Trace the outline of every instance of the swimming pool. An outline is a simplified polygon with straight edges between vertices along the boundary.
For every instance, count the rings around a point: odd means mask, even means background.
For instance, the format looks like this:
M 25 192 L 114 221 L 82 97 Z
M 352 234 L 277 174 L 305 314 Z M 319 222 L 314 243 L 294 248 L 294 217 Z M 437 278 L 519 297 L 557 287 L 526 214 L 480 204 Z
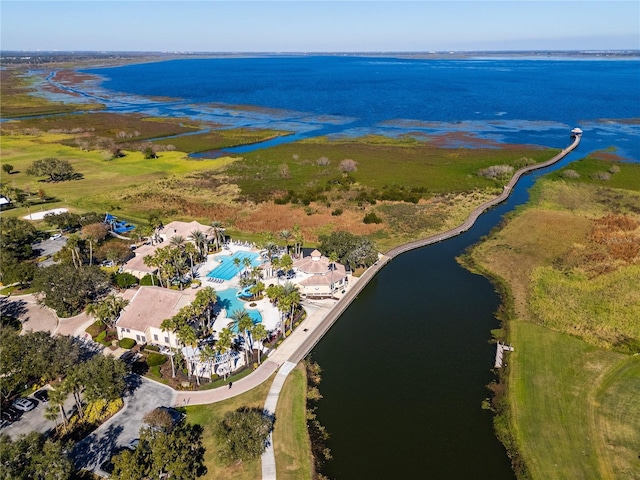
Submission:
M 226 309 L 227 317 L 231 317 L 232 313 L 236 310 L 245 308 L 245 303 L 237 298 L 238 289 L 231 288 L 216 293 L 218 298 L 217 303 L 220 307 Z M 261 323 L 262 321 L 262 317 L 259 311 L 251 309 L 245 309 L 252 319 L 254 324 Z M 232 332 L 237 333 L 235 328 L 232 328 Z
M 218 258 L 222 263 L 207 274 L 207 278 L 216 278 L 224 280 L 230 280 L 244 269 L 243 261 L 247 257 L 251 262 L 252 267 L 259 266 L 262 262 L 258 253 L 239 251 L 229 256 L 223 256 Z M 237 266 L 233 263 L 236 258 L 240 259 L 240 264 Z

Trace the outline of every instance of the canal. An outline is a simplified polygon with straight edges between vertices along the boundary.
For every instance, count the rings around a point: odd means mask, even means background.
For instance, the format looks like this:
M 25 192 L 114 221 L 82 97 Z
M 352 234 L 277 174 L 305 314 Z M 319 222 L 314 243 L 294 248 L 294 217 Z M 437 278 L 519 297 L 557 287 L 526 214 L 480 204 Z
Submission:
M 463 269 L 455 259 L 499 223 L 504 214 L 528 200 L 528 191 L 537 177 L 580 157 L 580 148 L 556 165 L 523 177 L 507 202 L 485 213 L 469 231 L 447 241 L 403 254 L 393 260 L 374 278 L 310 354 L 323 370 L 320 390 L 323 396 L 317 411 L 318 418 L 331 435 L 328 444 L 334 457 L 324 467 L 321 473 L 332 479 L 446 478 L 451 479 L 487 478 L 500 479 L 515 479 L 505 450 L 493 433 L 491 412 L 481 409 L 481 402 L 489 393 L 485 386 L 495 378 L 491 371 L 496 348 L 491 342 L 491 330 L 500 326 L 494 315 L 501 301 L 488 280 Z

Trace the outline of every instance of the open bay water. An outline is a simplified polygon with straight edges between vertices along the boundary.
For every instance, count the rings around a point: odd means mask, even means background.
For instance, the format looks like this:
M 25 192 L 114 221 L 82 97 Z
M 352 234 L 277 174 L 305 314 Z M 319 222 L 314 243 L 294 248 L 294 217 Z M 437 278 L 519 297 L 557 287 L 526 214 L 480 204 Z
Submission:
M 454 258 L 489 232 L 505 214 L 528 199 L 528 189 L 539 176 L 609 146 L 623 161 L 640 161 L 640 62 L 636 60 L 410 60 L 387 58 L 303 57 L 184 60 L 93 70 L 108 79 L 100 87 L 110 99 L 108 110 L 211 119 L 233 126 L 290 127 L 297 135 L 282 142 L 322 134 L 339 135 L 470 132 L 481 138 L 506 143 L 529 143 L 564 149 L 569 143 L 569 129 L 578 126 L 585 131 L 579 148 L 555 166 L 522 178 L 508 201 L 482 215 L 474 227 L 461 236 L 398 256 L 375 277 L 311 353 L 323 369 L 318 417 L 331 435 L 328 444 L 334 457 L 321 472 L 334 479 L 514 479 L 506 453 L 493 434 L 491 413 L 480 409 L 491 375 L 495 351 L 489 331 L 500 326 L 494 316 L 500 300 L 487 280 L 461 268 Z M 147 96 L 173 97 L 169 102 L 150 100 Z

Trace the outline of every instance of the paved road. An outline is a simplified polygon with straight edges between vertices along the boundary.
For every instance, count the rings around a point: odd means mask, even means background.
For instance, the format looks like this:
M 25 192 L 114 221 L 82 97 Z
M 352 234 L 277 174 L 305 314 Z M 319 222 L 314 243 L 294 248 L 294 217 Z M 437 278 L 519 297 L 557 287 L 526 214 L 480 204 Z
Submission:
M 129 383 L 135 386 L 133 393 L 125 398 L 125 405 L 122 410 L 75 446 L 70 455 L 76 467 L 101 473 L 99 468 L 102 463 L 109 459 L 113 450 L 118 447 L 126 445 L 131 439 L 139 438 L 139 430 L 143 423 L 143 418 L 147 413 L 160 406 L 171 406 L 175 404 L 175 392 L 166 386 L 136 375 L 130 375 Z

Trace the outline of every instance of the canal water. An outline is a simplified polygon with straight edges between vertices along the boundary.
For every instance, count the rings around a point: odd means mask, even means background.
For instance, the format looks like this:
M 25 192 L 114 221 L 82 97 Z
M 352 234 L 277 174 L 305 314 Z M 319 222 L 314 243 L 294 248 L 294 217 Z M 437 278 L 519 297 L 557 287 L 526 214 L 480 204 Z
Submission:
M 500 326 L 494 316 L 500 300 L 487 280 L 460 267 L 454 259 L 491 230 L 507 212 L 527 200 L 527 190 L 539 176 L 599 149 L 608 149 L 626 161 L 640 160 L 640 126 L 637 121 L 640 94 L 639 61 L 510 59 L 502 60 L 405 60 L 377 58 L 300 56 L 294 57 L 170 61 L 89 71 L 106 79 L 91 95 L 108 100 L 107 111 L 136 112 L 159 116 L 192 117 L 233 127 L 256 127 L 292 130 L 295 135 L 237 149 L 235 154 L 322 134 L 338 136 L 468 133 L 500 143 L 527 143 L 562 149 L 570 143 L 569 132 L 575 126 L 586 131 L 578 149 L 556 165 L 521 178 L 508 201 L 482 215 L 474 227 L 458 237 L 399 256 L 381 270 L 314 349 L 312 356 L 324 370 L 317 416 L 331 435 L 328 444 L 334 457 L 321 472 L 331 479 L 514 479 L 508 456 L 493 434 L 491 413 L 480 408 L 488 393 L 484 386 L 491 381 L 495 347 L 490 343 L 492 330 Z M 152 101 L 153 96 L 173 97 L 172 103 Z M 237 105 L 265 107 L 243 109 Z

